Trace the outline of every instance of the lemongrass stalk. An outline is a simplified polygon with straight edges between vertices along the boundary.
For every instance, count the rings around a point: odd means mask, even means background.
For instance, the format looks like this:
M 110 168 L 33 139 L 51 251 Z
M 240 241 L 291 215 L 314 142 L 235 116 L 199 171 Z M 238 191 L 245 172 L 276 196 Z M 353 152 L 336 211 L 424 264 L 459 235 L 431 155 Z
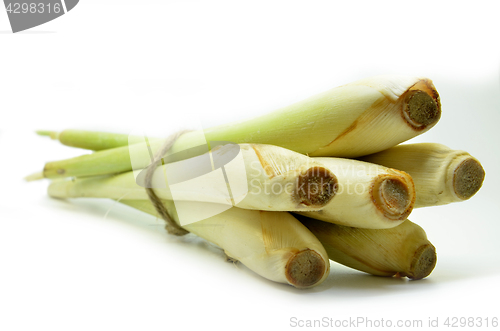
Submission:
M 188 231 L 222 248 L 229 257 L 239 261 L 256 273 L 272 281 L 289 284 L 298 288 L 309 288 L 319 284 L 329 275 L 329 261 L 326 251 L 315 236 L 293 216 L 285 212 L 269 212 L 232 208 L 219 214 L 195 223 L 183 226 Z M 123 200 L 119 202 L 156 216 L 157 212 L 149 201 L 141 200 Z M 178 221 L 173 201 L 164 201 L 164 204 L 177 223 Z M 205 204 L 194 202 L 188 202 L 194 208 L 204 208 Z
M 322 164 L 328 169 L 336 174 L 338 185 L 336 196 L 332 201 L 319 211 L 310 211 L 300 212 L 300 214 L 316 219 L 347 226 L 377 229 L 391 228 L 399 225 L 407 218 L 413 209 L 415 198 L 415 188 L 411 177 L 405 172 L 366 162 L 349 159 L 320 157 L 314 158 L 314 160 Z
M 407 220 L 396 227 L 389 229 L 364 229 L 337 225 L 299 216 L 299 220 L 318 238 L 325 248 L 330 259 L 346 266 L 378 276 L 405 276 L 412 279 L 421 279 L 427 277 L 435 267 L 437 259 L 435 248 L 427 238 L 425 231 L 418 225 Z
M 426 131 L 436 124 L 440 117 L 441 112 L 439 96 L 431 81 L 425 78 L 398 76 L 377 76 L 338 87 L 308 99 L 260 117 L 235 123 L 215 127 L 203 131 L 186 133 L 177 140 L 170 153 L 175 153 L 197 145 L 199 135 L 203 134 L 207 141 L 228 141 L 236 143 L 258 143 L 276 145 L 304 154 L 316 156 L 356 157 L 377 152 L 396 145 Z M 144 144 L 138 144 L 98 152 L 70 159 L 46 163 L 43 174 L 47 178 L 56 178 L 74 176 L 95 176 L 123 172 L 132 170 L 130 155 L 144 149 Z M 158 149 L 162 142 L 154 140 L 151 144 L 152 149 Z M 137 167 L 146 167 L 151 161 L 145 158 Z
M 42 136 L 49 136 L 52 140 L 57 140 L 62 144 L 68 146 L 97 151 L 111 149 L 128 145 L 129 135 L 125 134 L 120 134 L 103 132 L 80 130 L 68 129 L 60 132 L 41 130 L 37 131 L 36 133 Z
M 334 173 L 327 169 L 320 163 L 304 155 L 277 146 L 254 144 L 240 144 L 241 164 L 236 158 L 224 166 L 228 182 L 225 181 L 221 169 L 200 176 L 197 167 L 203 160 L 191 159 L 170 164 L 157 168 L 153 176 L 153 181 L 156 195 L 161 199 L 180 201 L 197 201 L 233 205 L 246 209 L 282 211 L 319 210 L 329 203 L 336 194 L 337 180 Z M 93 197 L 117 199 L 142 200 L 149 200 L 144 186 L 138 185 L 133 173 L 129 172 L 118 175 L 80 178 L 71 181 L 54 181 L 49 187 L 49 194 L 54 197 L 64 198 L 69 197 Z M 226 145 L 215 149 L 211 153 L 214 163 L 226 156 L 235 145 Z M 164 173 L 167 173 L 167 181 L 181 177 L 186 177 L 186 181 L 166 186 Z M 171 167 L 178 171 L 170 171 Z M 229 183 L 231 192 L 227 187 Z
M 378 153 L 363 157 L 362 160 L 375 163 L 405 171 L 411 175 L 415 183 L 416 195 L 415 208 L 440 205 L 467 200 L 477 193 L 481 187 L 486 173 L 479 161 L 468 153 L 460 150 L 453 150 L 443 145 L 435 143 L 417 143 L 400 145 Z

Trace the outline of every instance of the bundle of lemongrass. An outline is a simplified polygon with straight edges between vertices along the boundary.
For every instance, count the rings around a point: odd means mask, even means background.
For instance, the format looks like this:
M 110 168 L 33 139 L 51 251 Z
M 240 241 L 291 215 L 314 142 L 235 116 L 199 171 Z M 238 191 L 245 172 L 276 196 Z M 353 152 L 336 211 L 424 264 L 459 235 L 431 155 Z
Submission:
M 151 151 L 160 150 L 165 142 L 161 139 L 146 141 L 127 135 L 87 131 L 67 130 L 60 132 L 38 131 L 66 145 L 95 151 L 76 158 L 46 163 L 43 172 L 28 176 L 28 180 L 46 178 L 53 179 L 48 190 L 50 196 L 60 198 L 89 197 L 110 198 L 153 215 L 158 215 L 158 204 L 165 209 L 178 226 L 219 246 L 231 259 L 239 261 L 255 272 L 271 280 L 305 288 L 320 284 L 329 274 L 331 260 L 374 275 L 385 276 L 405 276 L 412 279 L 427 278 L 436 264 L 436 252 L 422 228 L 407 219 L 413 208 L 432 206 L 467 200 L 478 191 L 484 178 L 484 171 L 480 163 L 466 152 L 451 149 L 439 144 L 399 144 L 428 130 L 436 124 L 442 114 L 439 96 L 430 79 L 412 77 L 380 76 L 359 81 L 336 88 L 301 102 L 251 120 L 211 128 L 202 133 L 208 143 L 204 150 L 193 148 L 201 132 L 194 131 L 180 135 L 162 156 L 164 164 L 152 170 L 152 183 L 145 183 L 140 169 L 149 169 Z M 152 187 L 158 200 L 156 207 L 145 190 Z M 208 144 L 216 141 L 232 142 L 209 149 Z M 186 210 L 194 211 L 195 218 L 187 220 Z

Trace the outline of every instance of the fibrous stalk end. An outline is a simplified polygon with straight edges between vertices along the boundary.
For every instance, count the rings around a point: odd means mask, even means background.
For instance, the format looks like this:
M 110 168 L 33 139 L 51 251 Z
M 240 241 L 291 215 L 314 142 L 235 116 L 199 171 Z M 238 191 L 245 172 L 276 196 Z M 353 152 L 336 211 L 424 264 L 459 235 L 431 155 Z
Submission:
M 321 207 L 326 205 L 336 194 L 338 186 L 338 181 L 336 176 L 329 170 L 323 167 L 315 166 L 310 168 L 303 174 L 299 176 L 297 186 L 298 198 L 303 205 Z
M 384 175 L 376 178 L 371 189 L 372 200 L 377 208 L 389 219 L 396 220 L 403 220 L 407 218 L 413 209 L 415 201 L 415 195 L 413 182 L 408 180 L 404 176 L 392 175 Z
M 427 79 L 423 79 L 409 89 L 405 94 L 403 108 L 403 116 L 409 125 L 414 129 L 419 131 L 431 127 L 439 121 L 441 114 L 441 108 L 439 96 L 431 81 Z
M 327 268 L 326 263 L 320 254 L 310 249 L 307 249 L 296 253 L 288 260 L 285 273 L 290 284 L 298 288 L 305 288 L 313 286 L 322 280 Z
M 437 257 L 435 247 L 429 243 L 421 246 L 416 250 L 412 260 L 409 272 L 405 275 L 409 278 L 415 280 L 421 279 L 427 277 L 433 270 L 435 266 L 437 261 Z
M 481 187 L 485 176 L 485 172 L 480 162 L 475 159 L 471 157 L 466 159 L 462 162 L 459 165 L 455 170 L 453 178 L 453 188 L 457 196 L 462 200 L 466 200 L 472 197 Z

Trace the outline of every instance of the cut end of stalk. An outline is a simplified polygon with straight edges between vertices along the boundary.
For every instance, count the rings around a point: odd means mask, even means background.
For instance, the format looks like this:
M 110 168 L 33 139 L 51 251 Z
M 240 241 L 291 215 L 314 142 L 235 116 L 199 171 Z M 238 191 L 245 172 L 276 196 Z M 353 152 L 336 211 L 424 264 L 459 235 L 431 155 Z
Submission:
M 307 206 L 317 206 L 319 207 L 324 206 L 335 196 L 338 186 L 338 181 L 336 176 L 329 170 L 323 167 L 317 166 L 310 168 L 303 174 L 298 177 L 297 193 L 300 203 Z
M 298 288 L 305 288 L 313 286 L 322 280 L 327 268 L 326 263 L 319 253 L 309 249 L 306 249 L 295 254 L 289 259 L 286 268 L 286 277 L 290 284 Z
M 405 94 L 404 99 L 403 112 L 403 116 L 410 126 L 419 131 L 431 127 L 439 121 L 441 114 L 441 107 L 438 93 L 430 80 L 425 79 L 420 81 L 409 89 Z
M 435 266 L 437 261 L 437 257 L 435 248 L 431 243 L 420 246 L 417 250 L 416 249 L 409 271 L 406 275 L 409 279 L 418 280 L 427 277 L 433 270 Z
M 24 178 L 25 181 L 29 182 L 39 180 L 44 178 L 43 172 L 37 172 L 35 173 L 34 173 L 25 177 Z
M 409 182 L 398 176 L 387 175 L 383 176 L 380 176 L 375 179 L 372 189 L 372 200 L 380 211 L 388 218 L 394 220 L 402 220 L 406 219 L 413 209 L 415 201 L 415 195 L 413 183 Z
M 485 172 L 480 162 L 473 158 L 468 158 L 461 163 L 455 170 L 453 178 L 453 188 L 457 196 L 462 200 L 466 200 L 472 197 L 481 187 L 485 176 Z

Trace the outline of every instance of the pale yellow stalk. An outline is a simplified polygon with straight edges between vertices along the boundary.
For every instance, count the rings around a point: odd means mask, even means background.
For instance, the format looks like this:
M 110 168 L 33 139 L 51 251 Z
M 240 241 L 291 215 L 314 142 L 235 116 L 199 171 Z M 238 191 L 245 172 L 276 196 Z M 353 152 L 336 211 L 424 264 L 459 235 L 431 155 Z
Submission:
M 300 288 L 308 288 L 318 285 L 325 280 L 329 273 L 329 261 L 326 251 L 315 236 L 293 216 L 285 212 L 269 212 L 232 208 L 224 212 L 198 222 L 183 226 L 188 231 L 222 248 L 229 257 L 239 261 L 258 274 L 273 281 L 288 284 Z M 148 200 L 122 200 L 120 202 L 155 216 L 157 216 L 157 212 Z M 170 201 L 164 201 L 164 204 L 176 222 L 179 222 L 175 210 L 174 204 Z M 207 204 L 195 202 L 186 202 L 193 208 L 206 208 Z
M 223 146 L 212 151 L 210 157 L 190 159 L 170 164 L 157 168 L 153 177 L 153 182 L 156 195 L 160 198 L 178 201 L 197 201 L 233 205 L 246 209 L 281 211 L 319 210 L 329 203 L 336 194 L 337 179 L 334 173 L 326 168 L 319 162 L 304 155 L 271 145 L 246 144 Z M 92 197 L 135 200 L 139 199 L 148 200 L 144 185 L 138 185 L 133 173 L 128 172 L 117 175 L 80 178 L 70 181 L 54 181 L 49 187 L 49 195 L 62 198 L 71 197 Z M 180 176 L 186 179 L 174 184 L 170 180 L 178 180 Z M 210 159 L 215 164 L 219 163 L 219 167 L 210 167 Z M 230 157 L 226 158 L 236 147 L 237 150 Z M 171 184 L 167 186 L 165 178 Z
M 324 165 L 327 169 L 336 174 L 338 185 L 336 196 L 332 201 L 319 211 L 306 211 L 298 213 L 312 218 L 347 226 L 377 229 L 391 228 L 399 225 L 407 218 L 413 209 L 415 198 L 415 189 L 412 179 L 407 173 L 375 164 L 350 159 L 319 157 L 312 159 Z
M 417 143 L 400 145 L 378 153 L 363 157 L 361 160 L 378 164 L 404 171 L 410 174 L 414 180 L 416 191 L 415 208 L 440 205 L 467 200 L 477 193 L 481 187 L 486 173 L 479 161 L 468 153 L 460 150 L 453 150 L 441 144 L 433 143 Z
M 414 279 L 421 279 L 426 277 L 433 271 L 437 260 L 435 248 L 427 238 L 425 231 L 418 225 L 407 220 L 396 227 L 389 229 L 364 229 L 342 226 L 299 216 L 299 220 L 317 237 L 324 246 L 330 259 L 349 267 L 379 276 L 404 276 Z
M 210 128 L 201 132 L 190 132 L 183 135 L 177 140 L 170 152 L 175 153 L 199 145 L 199 137 L 203 136 L 209 144 L 212 141 L 228 141 L 236 143 L 257 143 L 274 145 L 312 156 L 358 157 L 384 150 L 425 132 L 436 124 L 441 114 L 441 109 L 439 96 L 431 81 L 426 78 L 399 76 L 378 76 L 365 79 L 335 88 L 305 100 L 257 118 Z M 124 172 L 132 170 L 130 158 L 146 148 L 145 143 L 99 151 L 92 154 L 70 159 L 46 163 L 43 172 L 44 178 L 56 178 L 78 176 L 93 176 Z M 134 164 L 134 169 L 145 168 L 152 160 L 146 157 Z M 150 141 L 151 150 L 157 150 L 162 144 L 161 140 Z

